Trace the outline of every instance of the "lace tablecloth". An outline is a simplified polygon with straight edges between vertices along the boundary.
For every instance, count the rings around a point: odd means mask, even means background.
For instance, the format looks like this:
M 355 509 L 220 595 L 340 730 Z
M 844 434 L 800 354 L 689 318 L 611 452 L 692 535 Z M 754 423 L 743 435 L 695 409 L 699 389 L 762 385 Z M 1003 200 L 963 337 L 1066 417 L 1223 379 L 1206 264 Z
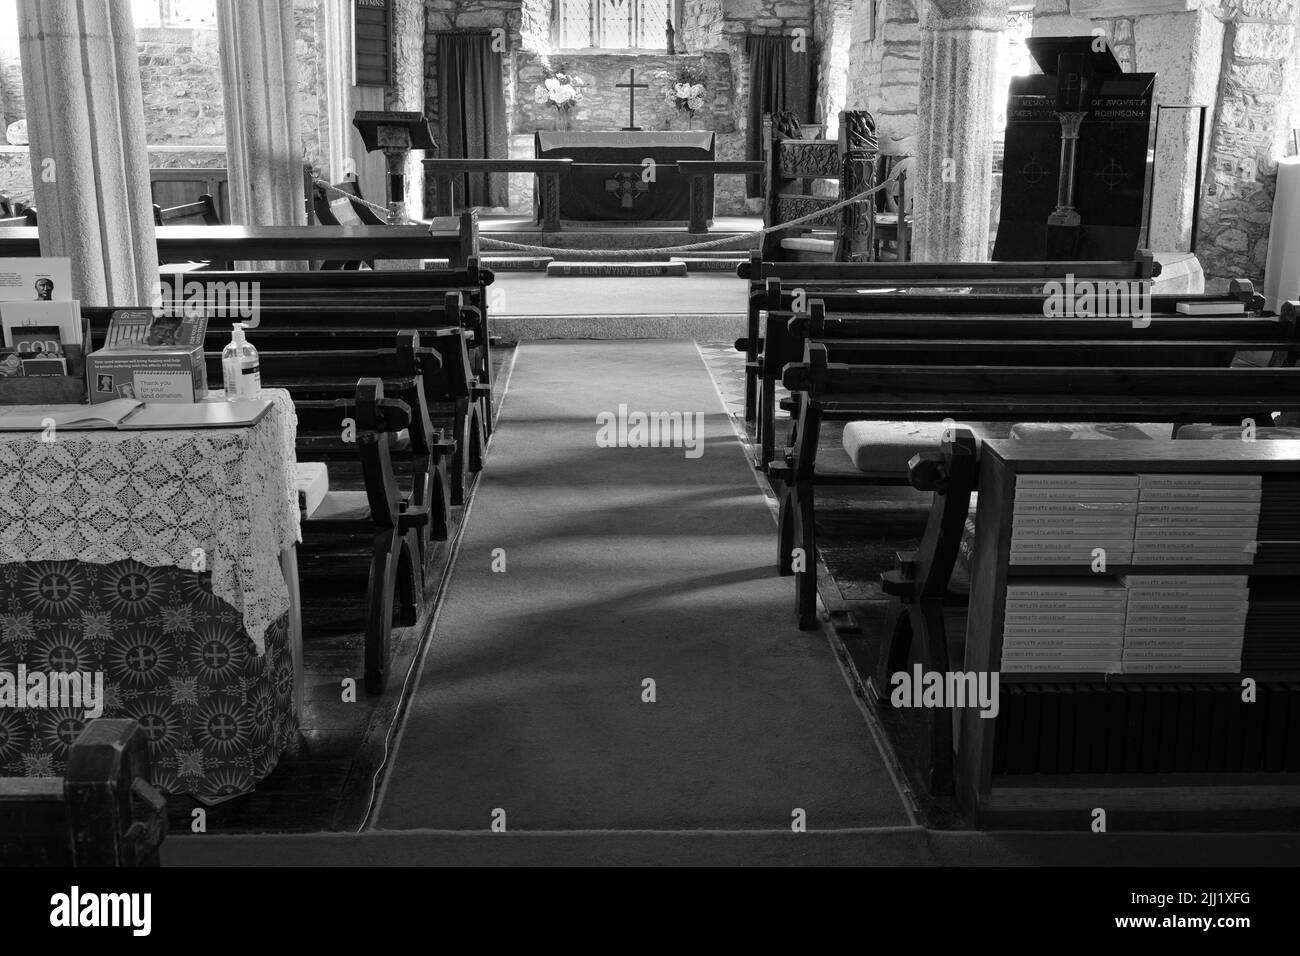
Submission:
M 211 592 L 238 611 L 259 656 L 266 652 L 266 630 L 291 607 L 279 560 L 281 552 L 301 540 L 294 480 L 296 421 L 291 400 L 284 390 L 268 389 L 261 395 L 274 403 L 266 415 L 251 427 L 154 431 L 61 431 L 48 443 L 37 432 L 0 432 L 0 563 L 77 560 L 101 565 L 130 559 L 151 567 L 171 567 L 211 574 Z

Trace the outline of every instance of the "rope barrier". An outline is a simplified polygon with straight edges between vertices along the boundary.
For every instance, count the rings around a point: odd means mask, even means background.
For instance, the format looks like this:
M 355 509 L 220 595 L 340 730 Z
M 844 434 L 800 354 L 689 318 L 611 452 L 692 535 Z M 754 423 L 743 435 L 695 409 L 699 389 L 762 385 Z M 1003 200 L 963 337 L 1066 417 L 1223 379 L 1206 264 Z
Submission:
M 715 248 L 741 242 L 750 243 L 754 238 L 771 233 L 785 230 L 818 219 L 864 200 L 883 190 L 904 171 L 900 164 L 880 183 L 851 197 L 790 221 L 758 230 L 712 240 L 664 247 L 632 249 L 574 249 L 513 242 L 483 235 L 480 231 L 479 244 L 481 249 L 549 254 L 557 253 L 571 259 L 641 258 L 656 255 L 669 255 Z M 321 180 L 313 179 L 315 185 L 372 209 L 387 218 L 387 208 L 361 198 Z M 408 224 L 424 224 L 408 218 Z
M 714 240 L 658 248 L 608 250 L 563 248 L 511 242 L 480 234 L 479 242 L 480 248 L 549 254 L 558 253 L 570 259 L 642 258 L 646 256 L 671 254 L 719 247 L 738 242 L 749 242 L 756 237 L 790 228 L 822 217 L 859 202 L 883 190 L 904 171 L 899 165 L 886 179 L 876 186 L 814 212 L 790 221 L 758 230 Z
M 386 223 L 388 222 L 389 212 L 388 208 L 372 202 L 318 179 L 313 179 L 313 185 L 346 198 L 352 202 L 364 206 L 381 215 Z M 406 225 L 424 225 L 420 221 L 407 217 Z

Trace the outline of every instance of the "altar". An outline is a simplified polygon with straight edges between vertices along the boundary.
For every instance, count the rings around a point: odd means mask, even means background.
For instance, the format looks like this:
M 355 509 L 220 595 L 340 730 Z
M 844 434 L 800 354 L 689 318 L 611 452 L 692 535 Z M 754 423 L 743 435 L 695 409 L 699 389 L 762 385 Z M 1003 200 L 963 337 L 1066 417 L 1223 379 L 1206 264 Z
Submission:
M 649 225 L 686 223 L 689 219 L 689 178 L 679 173 L 674 164 L 680 160 L 713 160 L 715 155 L 714 133 L 710 131 L 538 131 L 535 135 L 535 157 L 541 159 L 573 159 L 575 164 L 570 176 L 559 180 L 559 219 L 580 222 L 635 222 Z M 545 220 L 547 197 L 539 182 L 537 191 L 539 220 Z M 713 197 L 712 178 L 707 177 L 706 207 L 712 219 Z M 645 159 L 656 162 L 652 175 L 643 175 Z

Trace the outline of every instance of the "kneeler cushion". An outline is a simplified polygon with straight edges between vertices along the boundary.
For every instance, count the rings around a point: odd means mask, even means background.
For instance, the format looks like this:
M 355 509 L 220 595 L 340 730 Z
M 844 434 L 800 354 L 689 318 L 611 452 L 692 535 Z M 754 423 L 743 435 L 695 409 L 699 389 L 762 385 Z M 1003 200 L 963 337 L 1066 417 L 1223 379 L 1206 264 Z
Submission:
M 1243 430 L 1239 425 L 1228 425 L 1188 424 L 1179 428 L 1176 437 L 1181 440 L 1242 440 Z M 1300 427 L 1270 427 L 1257 428 L 1254 436 L 1258 440 L 1300 440 Z
M 846 424 L 842 438 L 842 444 L 850 459 L 859 470 L 871 475 L 884 476 L 907 475 L 908 461 L 918 452 L 938 450 L 947 426 L 942 422 L 896 422 L 859 421 Z M 957 427 L 971 429 L 978 443 L 987 438 L 1000 437 L 998 433 L 978 424 L 960 422 Z
M 1173 425 L 1165 423 L 1035 423 L 1018 423 L 1011 428 L 1011 438 L 1029 440 L 1061 440 L 1070 439 L 1135 440 L 1168 439 L 1173 438 Z

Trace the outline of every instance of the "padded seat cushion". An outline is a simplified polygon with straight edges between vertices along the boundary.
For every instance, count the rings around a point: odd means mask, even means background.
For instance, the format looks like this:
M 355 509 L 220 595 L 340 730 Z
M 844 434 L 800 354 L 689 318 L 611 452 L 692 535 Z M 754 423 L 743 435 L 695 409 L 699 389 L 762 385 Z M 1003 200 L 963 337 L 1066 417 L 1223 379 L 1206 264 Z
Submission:
M 780 244 L 783 249 L 794 251 L 814 252 L 829 255 L 833 254 L 835 243 L 834 239 L 822 239 L 803 237 L 782 239 Z
M 1019 423 L 1012 427 L 1010 434 L 1013 439 L 1033 440 L 1100 439 L 1127 440 L 1172 439 L 1173 426 L 1169 424 L 1150 423 Z
M 1241 426 L 1229 425 L 1188 424 L 1180 427 L 1175 438 L 1191 440 L 1241 440 L 1243 432 Z M 1300 440 L 1300 427 L 1270 427 L 1256 428 L 1255 436 L 1256 440 Z
M 327 492 L 321 502 L 305 520 L 326 522 L 349 521 L 364 523 L 370 522 L 371 514 L 368 497 L 364 491 L 335 490 Z
M 868 474 L 879 476 L 906 475 L 909 461 L 917 452 L 938 450 L 947 426 L 941 422 L 897 422 L 859 421 L 846 424 L 842 439 L 842 445 L 857 469 Z M 991 435 L 979 425 L 963 422 L 958 427 L 970 429 L 976 437 L 977 445 Z

